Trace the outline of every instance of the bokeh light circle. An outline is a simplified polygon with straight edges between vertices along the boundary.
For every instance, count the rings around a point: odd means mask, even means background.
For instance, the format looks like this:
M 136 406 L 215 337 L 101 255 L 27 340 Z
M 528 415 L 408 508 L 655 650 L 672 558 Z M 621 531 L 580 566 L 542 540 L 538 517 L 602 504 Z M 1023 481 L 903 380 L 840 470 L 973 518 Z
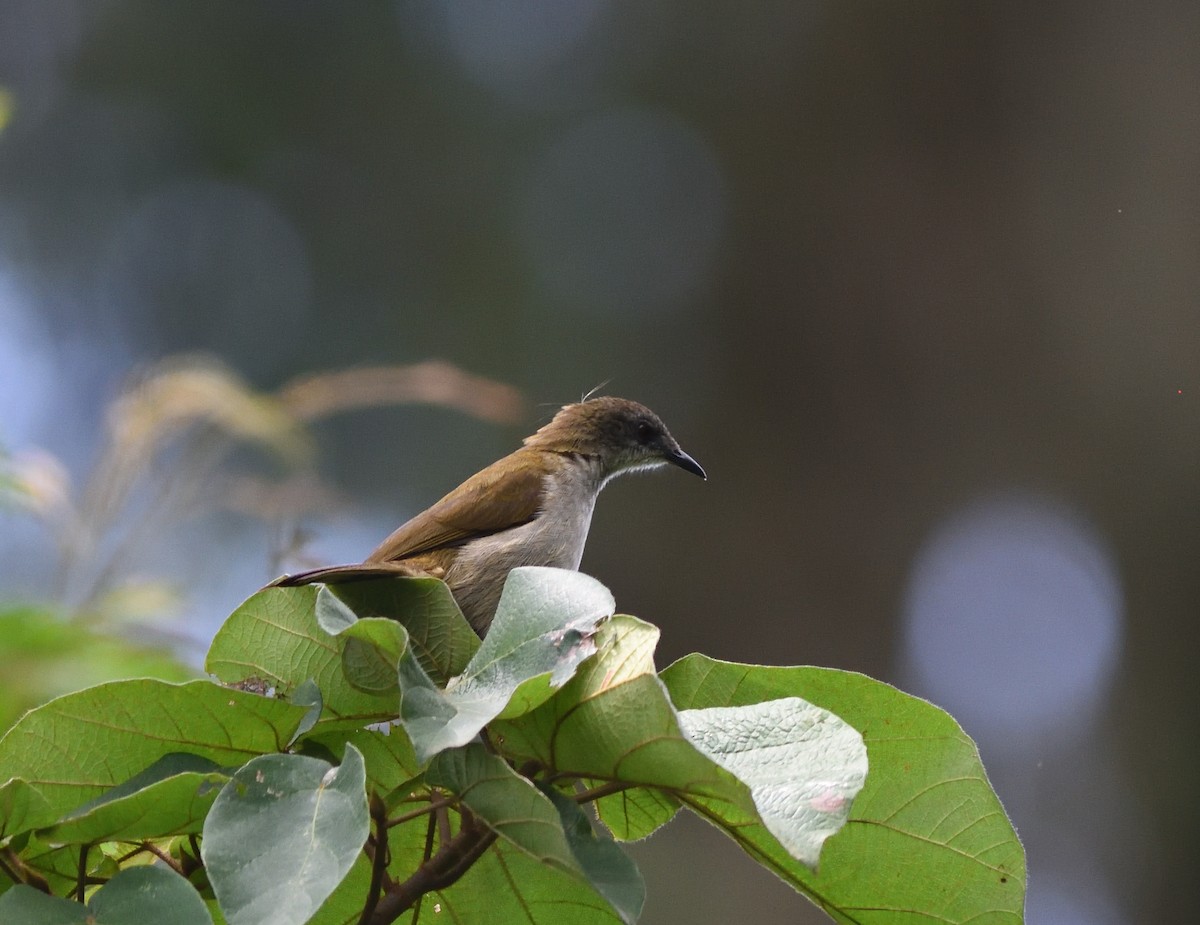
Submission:
M 957 715 L 971 733 L 1016 735 L 1057 728 L 1064 723 L 1084 724 L 1103 697 L 1117 661 L 1122 635 L 1122 595 L 1116 567 L 1100 537 L 1083 518 L 1055 502 L 1012 496 L 974 504 L 945 520 L 920 551 L 912 570 L 905 605 L 904 657 L 922 692 Z

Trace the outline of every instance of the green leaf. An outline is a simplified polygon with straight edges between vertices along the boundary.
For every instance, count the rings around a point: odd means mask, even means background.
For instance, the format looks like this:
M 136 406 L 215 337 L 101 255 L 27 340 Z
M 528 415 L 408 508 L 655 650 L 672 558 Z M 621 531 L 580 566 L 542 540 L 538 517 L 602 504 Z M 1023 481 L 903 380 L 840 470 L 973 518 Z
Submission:
M 323 698 L 316 682 L 311 679 L 307 679 L 298 686 L 292 693 L 289 700 L 292 704 L 305 707 L 306 711 L 305 715 L 298 726 L 289 745 L 293 744 L 300 737 L 311 730 L 319 720 L 323 709 Z
M 826 768 L 817 768 L 815 780 L 806 780 L 806 766 L 797 766 L 781 789 L 771 753 L 776 749 L 795 754 L 807 728 L 781 703 L 770 708 L 786 718 L 788 734 L 781 743 L 770 743 L 756 730 L 746 745 L 752 751 L 741 764 L 729 759 L 731 735 L 716 735 L 723 748 L 712 748 L 720 762 L 701 750 L 686 732 L 653 668 L 653 652 L 657 629 L 632 617 L 616 616 L 602 628 L 597 638 L 599 651 L 552 700 L 533 713 L 516 721 L 494 723 L 491 729 L 497 743 L 512 760 L 533 760 L 555 772 L 624 783 L 664 792 L 730 832 L 754 832 L 794 862 L 763 823 L 764 811 L 806 862 L 814 863 L 820 844 L 838 824 L 845 807 L 830 798 L 814 806 L 802 802 L 811 787 L 824 796 L 827 786 Z M 820 728 L 855 741 L 858 735 L 822 710 L 810 713 Z M 736 724 L 745 732 L 777 718 L 759 711 L 739 713 Z M 655 825 L 672 810 L 669 802 L 657 803 L 638 795 L 639 804 L 656 815 L 649 822 Z M 727 762 L 750 779 L 747 783 L 722 765 Z M 828 743 L 817 741 L 818 750 Z
M 573 801 L 551 790 L 543 792 L 479 743 L 444 751 L 435 756 L 424 777 L 427 784 L 450 791 L 460 797 L 461 803 L 505 841 L 546 867 L 529 875 L 529 880 L 545 879 L 545 868 L 564 872 L 579 882 L 574 886 L 564 885 L 564 903 L 572 896 L 581 897 L 595 891 L 616 910 L 621 920 L 629 925 L 636 920 L 644 899 L 644 885 L 634 863 L 611 841 L 596 839 L 586 818 Z M 593 909 L 595 899 L 589 898 L 585 904 Z M 581 892 L 578 884 L 588 888 Z
M 246 763 L 221 791 L 206 820 L 201 850 L 206 870 L 229 925 L 298 925 L 308 920 L 327 899 L 350 870 L 367 837 L 369 823 L 363 758 L 354 746 L 347 746 L 341 767 L 299 755 L 265 755 Z
M 96 925 L 128 925 L 134 923 L 169 922 L 173 925 L 212 925 L 212 920 L 199 894 L 187 881 L 172 871 L 156 866 L 141 866 L 122 870 L 92 896 L 88 904 L 93 912 Z
M 645 886 L 644 881 L 634 861 L 611 840 L 598 838 L 586 816 L 575 802 L 557 791 L 550 789 L 546 793 L 558 810 L 571 852 L 593 888 L 609 902 L 626 925 L 632 925 L 639 918 L 645 899 Z
M 206 669 L 226 684 L 250 684 L 278 689 L 279 693 L 290 694 L 308 680 L 315 682 L 323 697 L 323 712 L 317 728 L 354 728 L 395 718 L 397 708 L 395 692 L 371 693 L 356 689 L 343 674 L 342 651 L 345 644 L 319 628 L 314 612 L 319 588 L 312 586 L 296 587 L 274 587 L 261 590 L 238 607 L 217 632 L 207 654 Z
M 327 586 L 321 586 L 317 595 L 315 609 L 317 622 L 325 632 L 342 640 L 341 656 L 343 673 L 348 682 L 357 689 L 372 694 L 395 695 L 399 693 L 398 666 L 408 647 L 408 633 L 395 618 L 377 617 L 360 617 Z M 393 703 L 398 710 L 398 699 Z
M 370 888 L 372 865 L 365 853 L 360 851 L 348 873 L 305 925 L 359 925 L 366 896 Z M 389 851 L 395 855 L 395 850 L 389 841 Z M 408 920 L 402 917 L 399 921 L 403 922 Z M 411 870 L 400 875 L 406 876 Z
M 461 748 L 443 751 L 434 758 L 424 776 L 427 784 L 445 789 L 458 796 L 466 807 L 498 835 L 539 861 L 582 877 L 582 873 L 567 842 L 558 811 L 546 795 L 497 756 L 489 753 L 480 743 Z
M 18 884 L 0 896 L 0 921 L 16 923 L 20 925 L 89 925 L 90 914 L 88 908 L 75 902 L 46 894 L 23 884 Z
M 618 841 L 636 841 L 646 837 L 671 820 L 680 808 L 680 803 L 669 794 L 661 791 L 642 788 L 633 788 L 600 798 L 595 802 L 596 814 Z
M 335 636 L 352 626 L 359 620 L 358 615 L 328 586 L 318 583 L 314 609 L 314 615 L 320 628 L 329 635 Z
M 53 822 L 55 816 L 48 802 L 38 789 L 21 779 L 10 779 L 0 787 L 0 845 L 5 844 L 16 835 Z
M 225 766 L 237 766 L 255 756 L 284 749 L 306 712 L 303 707 L 201 681 L 176 684 L 144 679 L 108 683 L 57 698 L 26 714 L 0 741 L 0 777 L 19 777 L 38 788 L 57 817 L 125 782 L 168 753 L 187 752 Z
M 752 856 L 815 899 L 836 921 L 855 924 L 921 920 L 978 925 L 1010 925 L 1023 921 L 1025 866 L 1023 850 L 984 772 L 976 747 L 950 716 L 932 705 L 865 676 L 831 669 L 769 667 L 732 664 L 692 654 L 661 673 L 677 705 L 690 708 L 742 706 L 795 695 L 835 712 L 863 734 L 872 770 L 843 830 L 826 844 L 819 873 L 793 862 L 765 832 L 746 829 L 729 832 Z
M 165 756 L 140 773 L 73 811 L 57 823 L 39 831 L 39 837 L 51 845 L 84 844 L 117 840 L 134 841 L 200 832 L 204 818 L 229 774 L 218 765 L 205 757 L 182 753 Z
M 866 749 L 859 733 L 835 715 L 794 696 L 743 706 L 684 710 L 677 715 L 684 732 L 701 751 L 749 786 L 753 802 L 766 828 L 792 856 L 815 868 L 824 841 L 843 827 L 849 815 L 852 802 L 862 788 L 868 771 Z
M 38 839 L 36 833 L 30 833 L 27 838 L 22 834 L 20 841 L 24 842 L 19 851 L 22 863 L 34 870 L 46 880 L 52 893 L 59 895 L 69 895 L 76 888 L 80 853 L 78 846 L 52 847 Z M 101 852 L 90 852 L 87 859 L 89 875 L 99 875 L 108 862 Z
M 130 925 L 134 923 L 169 922 L 173 925 L 214 925 L 202 898 L 187 881 L 172 871 L 160 867 L 138 866 L 118 872 L 110 881 L 93 894 L 87 905 L 48 895 L 25 885 L 18 885 L 0 897 L 0 921 L 17 925 Z
M 617 615 L 602 626 L 596 637 L 598 652 L 554 698 L 528 715 L 509 721 L 498 721 L 489 728 L 500 748 L 510 759 L 535 761 L 553 771 L 665 790 L 676 796 L 700 794 L 730 798 L 748 808 L 752 806 L 747 789 L 737 792 L 737 780 L 700 752 L 681 731 L 673 708 L 654 671 L 653 652 L 659 630 L 631 616 Z
M 401 622 L 408 634 L 408 641 L 424 671 L 440 685 L 461 672 L 479 647 L 479 639 L 464 617 L 444 581 L 431 578 L 396 577 L 356 581 L 326 586 L 325 606 L 337 600 L 358 619 L 383 618 Z
M 579 665 L 595 651 L 593 636 L 598 626 L 614 609 L 610 592 L 595 580 L 578 572 L 559 569 L 524 567 L 510 572 L 494 620 L 486 638 L 461 675 L 451 679 L 444 691 L 439 690 L 410 658 L 401 662 L 401 719 L 415 747 L 418 759 L 424 762 L 442 750 L 464 745 L 494 718 L 522 715 L 545 701 L 574 674 Z
M 478 859 L 461 879 L 452 886 L 425 898 L 421 922 L 436 905 L 441 914 L 430 920 L 452 922 L 456 925 L 494 925 L 498 923 L 519 922 L 525 925 L 622 925 L 622 920 L 607 900 L 583 880 L 563 870 L 541 863 L 506 841 L 500 840 Z
M 412 746 L 401 726 L 393 724 L 385 727 L 360 730 L 349 733 L 319 734 L 306 739 L 322 746 L 340 761 L 347 744 L 351 744 L 361 752 L 365 761 L 368 792 L 373 791 L 384 799 L 390 810 L 396 808 L 390 797 L 402 797 L 411 792 L 413 783 L 420 773 Z
M 462 674 L 447 685 L 459 702 L 493 700 L 508 690 L 501 718 L 525 714 L 546 700 L 572 676 L 580 663 L 595 652 L 594 633 L 601 622 L 612 614 L 616 606 L 610 591 L 594 579 L 577 571 L 540 567 L 522 567 L 510 571 L 489 633 Z

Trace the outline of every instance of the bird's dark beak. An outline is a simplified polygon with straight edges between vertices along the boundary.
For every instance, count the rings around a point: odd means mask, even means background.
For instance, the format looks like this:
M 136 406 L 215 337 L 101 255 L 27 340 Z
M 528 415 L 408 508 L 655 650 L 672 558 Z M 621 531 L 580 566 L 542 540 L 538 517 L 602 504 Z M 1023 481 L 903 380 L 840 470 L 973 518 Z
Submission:
M 699 463 L 694 460 L 690 455 L 678 448 L 668 450 L 665 456 L 666 460 L 684 470 L 694 474 L 706 480 L 707 478 L 706 473 Z

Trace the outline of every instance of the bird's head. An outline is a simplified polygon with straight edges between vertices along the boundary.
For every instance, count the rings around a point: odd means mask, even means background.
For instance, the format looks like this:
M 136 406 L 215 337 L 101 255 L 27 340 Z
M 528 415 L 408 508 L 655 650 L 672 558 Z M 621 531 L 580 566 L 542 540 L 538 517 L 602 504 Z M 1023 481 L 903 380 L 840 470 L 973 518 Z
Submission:
M 624 472 L 661 467 L 669 463 L 706 479 L 704 469 L 679 446 L 659 417 L 647 407 L 631 400 L 604 396 L 564 406 L 550 422 L 524 441 L 527 446 L 590 457 L 598 461 L 606 479 Z

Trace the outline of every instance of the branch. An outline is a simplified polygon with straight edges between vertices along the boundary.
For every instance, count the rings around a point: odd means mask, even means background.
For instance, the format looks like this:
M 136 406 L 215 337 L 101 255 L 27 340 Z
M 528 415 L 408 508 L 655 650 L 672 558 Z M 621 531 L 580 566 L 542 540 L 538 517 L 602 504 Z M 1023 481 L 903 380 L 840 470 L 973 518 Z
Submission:
M 388 831 L 389 825 L 386 815 L 386 807 L 373 792 L 370 807 L 372 817 L 375 823 L 376 833 L 372 862 L 372 871 L 367 900 L 359 920 L 359 925 L 368 925 L 378 903 L 388 862 Z
M 428 820 L 425 843 L 422 855 L 422 865 L 426 864 L 432 856 L 436 822 L 435 818 L 431 815 Z M 413 907 L 412 925 L 418 925 L 424 896 L 418 897 Z
M 443 845 L 427 862 L 422 864 L 407 880 L 389 889 L 377 905 L 371 917 L 362 925 L 389 925 L 410 908 L 426 893 L 447 888 L 459 879 L 470 867 L 495 842 L 496 834 L 478 821 L 474 816 L 464 809 L 462 813 L 462 824 L 458 833 Z
M 142 847 L 176 872 L 182 876 L 183 872 L 181 864 L 171 857 L 167 852 L 150 842 L 145 842 Z

